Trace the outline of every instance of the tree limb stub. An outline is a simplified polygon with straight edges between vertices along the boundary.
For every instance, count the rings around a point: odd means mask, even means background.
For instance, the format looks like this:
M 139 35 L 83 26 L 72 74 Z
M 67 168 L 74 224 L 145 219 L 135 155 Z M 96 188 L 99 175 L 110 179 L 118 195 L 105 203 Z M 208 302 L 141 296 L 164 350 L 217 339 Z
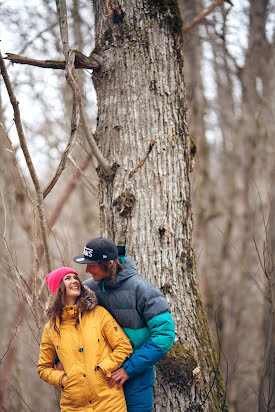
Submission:
M 233 6 L 233 4 L 228 0 L 214 0 L 210 5 L 203 10 L 202 11 L 201 13 L 190 22 L 183 27 L 183 33 L 185 34 L 190 31 L 194 27 L 202 22 L 205 18 L 208 15 L 218 6 L 220 6 L 223 2 L 227 2 Z
M 148 151 L 147 152 L 145 156 L 135 167 L 129 174 L 129 179 L 131 179 L 134 174 L 135 173 L 142 167 L 149 155 L 153 148 L 156 143 L 156 141 L 154 140 L 152 140 L 149 145 Z
M 23 56 L 18 55 L 11 53 L 6 53 L 7 57 L 4 58 L 7 59 L 12 63 L 24 64 L 44 68 L 48 68 L 65 70 L 66 66 L 66 60 L 41 60 L 33 59 Z M 74 49 L 75 55 L 75 61 L 74 63 L 75 69 L 91 69 L 96 71 L 100 71 L 100 66 L 98 62 L 92 58 L 92 56 L 88 57 L 79 51 Z

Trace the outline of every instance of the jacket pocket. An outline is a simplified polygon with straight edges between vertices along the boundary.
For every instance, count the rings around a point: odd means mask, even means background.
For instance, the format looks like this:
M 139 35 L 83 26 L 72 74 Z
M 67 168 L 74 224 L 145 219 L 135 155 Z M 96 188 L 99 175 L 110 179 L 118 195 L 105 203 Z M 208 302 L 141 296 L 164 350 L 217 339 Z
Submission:
M 81 400 L 81 388 L 79 380 L 79 376 L 76 374 L 74 369 L 72 369 L 68 374 L 66 371 L 67 377 L 67 379 L 62 383 L 61 396 L 61 401 L 60 405 L 63 406 L 70 404 L 72 406 L 76 406 L 80 404 Z
M 110 389 L 107 384 L 107 378 L 103 373 L 98 370 L 95 370 L 95 386 L 99 392 L 99 393 L 103 393 L 106 389 L 107 392 L 111 390 Z

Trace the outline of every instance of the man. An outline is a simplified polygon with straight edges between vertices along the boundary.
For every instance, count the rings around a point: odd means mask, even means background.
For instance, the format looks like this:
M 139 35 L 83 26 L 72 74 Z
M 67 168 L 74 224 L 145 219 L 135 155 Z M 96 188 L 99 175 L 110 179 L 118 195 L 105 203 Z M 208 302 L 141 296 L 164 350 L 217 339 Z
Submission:
M 117 383 L 119 388 L 123 385 L 128 412 L 148 412 L 152 410 L 154 374 L 153 367 L 168 351 L 174 342 L 175 334 L 174 323 L 170 314 L 168 303 L 164 297 L 150 282 L 139 276 L 134 261 L 128 257 L 124 246 L 118 246 L 109 238 L 92 238 L 85 246 L 83 254 L 72 259 L 77 263 L 87 265 L 86 272 L 91 274 L 94 279 L 89 279 L 83 283 L 96 293 L 99 304 L 106 308 L 115 318 L 131 341 L 134 352 L 130 358 L 124 362 L 123 367 L 114 372 L 107 382 L 111 388 Z

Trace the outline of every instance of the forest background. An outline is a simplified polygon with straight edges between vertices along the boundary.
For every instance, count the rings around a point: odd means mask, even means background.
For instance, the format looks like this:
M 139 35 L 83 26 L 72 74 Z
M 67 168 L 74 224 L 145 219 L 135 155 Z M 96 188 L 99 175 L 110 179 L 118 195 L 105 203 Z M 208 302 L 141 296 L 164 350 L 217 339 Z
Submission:
M 182 44 L 184 60 L 185 107 L 190 135 L 191 161 L 189 166 L 193 225 L 193 239 L 200 290 L 223 376 L 227 403 L 230 411 L 250 412 L 275 410 L 274 337 L 274 282 L 275 224 L 274 152 L 275 62 L 274 50 L 275 4 L 273 0 L 242 0 L 226 1 L 178 0 L 183 22 L 184 40 Z M 44 324 L 43 307 L 48 294 L 43 280 L 47 272 L 47 263 L 41 260 L 39 214 L 35 211 L 32 185 L 18 139 L 11 104 L 1 76 L 0 81 L 0 135 L 1 249 L 0 253 L 1 297 L 0 301 L 1 321 L 0 359 L 2 367 L 17 337 L 16 358 L 4 366 L 7 388 L 6 411 L 57 411 L 57 393 L 39 379 L 36 369 L 41 333 Z M 101 234 L 97 161 L 84 127 L 83 115 L 90 134 L 97 128 L 97 99 L 92 80 L 92 68 L 76 71 L 82 97 L 82 125 L 66 159 L 66 167 L 44 203 L 47 219 L 50 250 L 54 267 L 72 264 L 71 257 L 81 252 L 87 239 Z M 64 153 L 71 130 L 72 95 L 62 70 L 44 69 L 27 65 L 13 64 L 4 60 L 18 101 L 28 147 L 42 188 L 52 178 Z M 62 59 L 63 51 L 55 2 L 49 0 L 15 1 L 1 0 L 0 4 L 1 50 L 3 55 L 8 52 L 36 59 Z M 84 0 L 71 0 L 67 2 L 70 46 L 88 56 L 95 47 L 94 32 L 95 21 L 91 3 Z M 187 25 L 211 4 L 215 5 L 210 13 L 191 27 Z M 17 313 L 23 296 L 27 296 L 28 310 Z M 167 240 L 172 235 L 168 224 L 163 224 L 162 237 Z M 162 289 L 169 301 L 173 299 L 167 286 Z M 151 148 L 145 161 L 149 162 L 155 151 Z M 169 410 L 156 404 L 156 410 Z M 82 280 L 88 277 L 81 268 Z M 134 249 L 129 247 L 129 254 L 134 255 Z

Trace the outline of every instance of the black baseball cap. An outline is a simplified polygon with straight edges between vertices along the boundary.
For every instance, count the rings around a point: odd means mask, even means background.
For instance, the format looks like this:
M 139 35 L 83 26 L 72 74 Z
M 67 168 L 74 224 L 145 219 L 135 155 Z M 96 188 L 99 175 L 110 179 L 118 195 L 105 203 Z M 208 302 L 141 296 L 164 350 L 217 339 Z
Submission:
M 98 263 L 102 261 L 106 261 L 116 259 L 118 258 L 118 248 L 114 241 L 108 238 L 98 237 L 99 238 L 94 238 L 89 241 L 84 248 L 83 255 L 73 257 L 73 261 L 80 264 L 89 264 Z

